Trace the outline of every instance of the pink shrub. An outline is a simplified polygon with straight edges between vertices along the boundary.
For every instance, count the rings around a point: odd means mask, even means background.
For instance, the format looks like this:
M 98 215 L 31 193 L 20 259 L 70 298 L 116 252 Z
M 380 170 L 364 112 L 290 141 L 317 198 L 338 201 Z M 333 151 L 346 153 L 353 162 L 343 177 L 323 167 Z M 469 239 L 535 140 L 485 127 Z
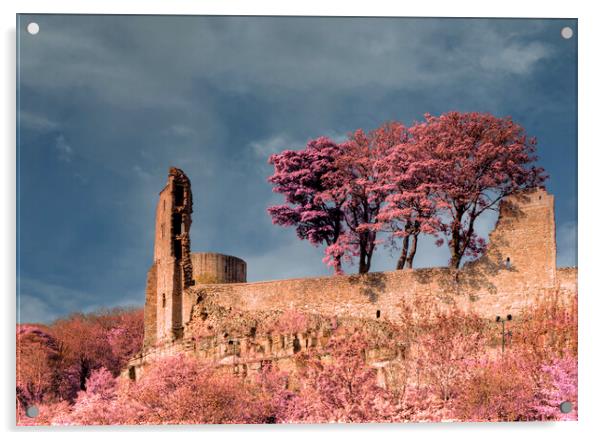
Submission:
M 454 402 L 455 413 L 459 419 L 469 421 L 505 421 L 538 420 L 538 415 L 535 409 L 537 384 L 535 379 L 537 366 L 532 363 L 530 359 L 526 359 L 514 352 L 507 352 L 507 355 L 490 360 L 484 359 L 477 364 L 472 366 L 471 377 L 465 381 L 460 394 Z
M 456 311 L 449 313 L 439 313 L 431 324 L 427 326 L 414 342 L 412 350 L 422 377 L 431 390 L 437 394 L 441 400 L 446 401 L 455 396 L 459 387 L 465 379 L 469 370 L 467 366 L 483 354 L 485 343 L 485 326 L 481 319 L 475 316 L 462 314 Z
M 300 371 L 300 389 L 297 395 L 291 399 L 284 421 L 316 423 L 321 422 L 359 422 L 390 421 L 394 420 L 393 404 L 388 393 L 377 385 L 376 372 L 366 364 L 365 353 L 367 346 L 365 337 L 358 333 L 346 333 L 340 332 L 331 342 L 329 346 L 330 357 L 322 359 L 315 356 L 304 356 L 299 359 L 305 364 Z
M 403 322 L 397 327 L 391 326 L 384 332 L 373 332 L 369 323 L 354 325 L 332 317 L 333 335 L 325 348 L 305 350 L 292 359 L 297 370 L 290 373 L 281 372 L 268 361 L 257 374 L 242 378 L 233 374 L 229 367 L 200 363 L 197 359 L 183 355 L 154 360 L 137 382 L 115 377 L 124 358 L 135 345 L 125 341 L 126 335 L 135 335 L 137 326 L 123 323 L 133 317 L 108 317 L 103 314 L 76 316 L 48 328 L 21 325 L 18 329 L 17 424 L 22 425 L 127 424 L 275 423 L 442 421 L 446 420 L 473 421 L 577 420 L 576 311 L 554 303 L 536 307 L 512 323 L 513 338 L 504 353 L 493 342 L 491 328 L 482 319 L 457 311 L 443 313 L 426 300 L 402 308 Z M 313 316 L 289 309 L 279 317 L 271 330 L 280 333 L 297 333 L 307 331 Z M 40 415 L 33 419 L 25 415 L 26 408 L 33 403 L 40 409 Z M 566 400 L 575 406 L 570 414 L 562 414 L 559 407 Z M 370 363 L 383 357 L 389 360 L 379 363 L 379 376 Z M 92 342 L 84 339 L 94 331 L 100 332 Z M 83 332 L 68 343 L 63 342 L 77 331 Z
M 539 394 L 539 401 L 536 407 L 537 411 L 544 419 L 565 420 L 577 420 L 578 416 L 578 393 L 577 386 L 578 382 L 577 377 L 578 376 L 577 359 L 571 356 L 555 359 L 552 362 L 542 366 L 542 372 L 544 376 Z M 564 414 L 560 411 L 560 404 L 566 401 L 569 402 L 574 406 L 571 412 Z
M 166 424 L 233 423 L 265 423 L 273 420 L 271 397 L 254 383 L 247 383 L 229 373 L 220 371 L 212 366 L 198 364 L 198 360 L 182 355 L 157 360 L 137 383 L 122 380 L 116 390 L 111 389 L 111 380 L 101 371 L 91 377 L 90 385 L 92 389 L 80 394 L 70 415 L 57 422 L 71 424 Z
M 83 393 L 90 395 L 97 395 L 104 399 L 110 399 L 115 396 L 117 381 L 113 376 L 106 368 L 103 367 L 98 370 L 96 370 L 91 374 L 86 383 L 86 391 Z

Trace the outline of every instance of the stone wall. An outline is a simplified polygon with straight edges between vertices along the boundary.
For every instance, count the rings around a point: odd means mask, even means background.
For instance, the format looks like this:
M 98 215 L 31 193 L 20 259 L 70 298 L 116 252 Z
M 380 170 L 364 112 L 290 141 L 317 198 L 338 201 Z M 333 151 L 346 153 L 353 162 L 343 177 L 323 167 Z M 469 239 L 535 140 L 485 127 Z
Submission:
M 553 210 L 554 206 L 553 197 L 541 189 L 532 193 L 508 199 L 503 203 L 495 230 L 491 233 L 488 251 L 481 258 L 459 270 L 444 268 L 419 269 L 357 275 L 335 276 L 233 284 L 199 285 L 185 292 L 189 306 L 205 301 L 249 311 L 293 309 L 310 313 L 397 321 L 400 317 L 401 306 L 420 298 L 428 298 L 488 317 L 518 313 L 544 296 L 559 294 L 555 263 L 556 251 Z M 184 321 L 188 322 L 193 312 L 192 308 L 184 308 Z M 563 271 L 563 284 L 570 285 L 570 276 Z M 561 294 L 567 294 L 568 290 L 564 289 Z

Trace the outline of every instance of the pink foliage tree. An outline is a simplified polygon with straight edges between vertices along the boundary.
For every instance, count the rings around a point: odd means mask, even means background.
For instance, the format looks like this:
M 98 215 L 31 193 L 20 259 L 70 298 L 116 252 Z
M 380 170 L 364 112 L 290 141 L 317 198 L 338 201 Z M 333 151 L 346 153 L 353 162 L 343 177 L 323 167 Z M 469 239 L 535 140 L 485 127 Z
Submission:
M 474 257 L 482 253 L 485 247 L 485 240 L 476 233 L 475 222 L 486 210 L 497 210 L 501 199 L 511 194 L 542 185 L 546 177 L 542 169 L 533 165 L 537 158 L 535 154 L 536 142 L 534 138 L 528 139 L 523 128 L 508 118 L 498 118 L 486 113 L 470 113 L 450 112 L 437 116 L 425 115 L 425 122 L 415 124 L 410 130 L 410 141 L 416 150 L 417 164 L 416 172 L 425 177 L 418 188 L 433 194 L 441 220 L 440 231 L 448 237 L 448 245 L 451 254 L 450 267 L 459 268 L 463 257 Z
M 57 383 L 61 379 L 60 375 L 61 371 L 60 345 L 56 338 L 50 334 L 49 330 L 36 325 L 17 325 L 17 364 L 16 389 L 18 403 L 24 408 L 34 403 L 40 403 L 56 393 Z
M 376 162 L 375 166 L 379 171 L 379 177 L 380 191 L 385 194 L 384 204 L 377 217 L 376 230 L 390 233 L 389 243 L 394 246 L 398 238 L 402 239 L 401 253 L 396 267 L 399 271 L 405 267 L 412 268 L 415 255 L 417 250 L 418 238 L 421 233 L 434 234 L 438 231 L 439 223 L 435 204 L 429 187 L 421 184 L 428 179 L 427 170 L 418 163 L 419 158 L 415 147 L 409 143 L 409 135 L 407 130 L 401 123 L 393 122 L 384 125 L 376 130 L 377 138 L 389 139 L 389 146 L 384 154 Z M 385 134 L 393 132 L 393 136 Z
M 347 141 L 337 144 L 325 137 L 309 142 L 304 150 L 283 152 L 269 157 L 276 170 L 269 180 L 274 186 L 274 191 L 285 195 L 286 203 L 268 208 L 274 223 L 286 226 L 296 226 L 299 238 L 326 245 L 325 263 L 333 266 L 336 273 L 341 273 L 341 263 L 359 257 L 359 273 L 369 272 L 373 254 L 379 242 L 376 234 L 383 232 L 389 233 L 389 244 L 395 246 L 398 239 L 403 240 L 397 268 L 412 267 L 420 234 L 443 235 L 447 240 L 451 255 L 450 267 L 459 268 L 463 259 L 476 257 L 484 251 L 486 240 L 476 233 L 475 222 L 487 210 L 499 210 L 499 201 L 506 196 L 542 185 L 546 178 L 543 169 L 535 166 L 536 139 L 528 139 L 523 128 L 508 118 L 498 118 L 486 113 L 468 113 L 450 112 L 437 117 L 427 114 L 424 122 L 416 123 L 409 129 L 399 122 L 388 122 L 368 133 L 360 129 L 350 134 Z M 443 238 L 439 238 L 438 245 L 444 244 Z
M 369 272 L 373 255 L 378 243 L 377 234 L 382 224 L 378 217 L 389 189 L 386 178 L 388 167 L 384 166 L 386 159 L 396 147 L 406 139 L 406 130 L 402 124 L 395 122 L 389 122 L 368 133 L 360 129 L 350 134 L 349 139 L 342 145 L 343 151 L 336 161 L 336 170 L 328 174 L 329 183 L 327 192 L 333 199 L 344 200 L 342 207 L 347 228 L 346 235 L 346 240 L 354 246 L 348 246 L 344 250 L 352 252 L 359 257 L 359 274 Z
M 337 245 L 339 238 L 343 232 L 343 218 L 342 205 L 345 199 L 324 195 L 327 189 L 325 176 L 336 170 L 335 160 L 341 153 L 341 147 L 326 137 L 321 137 L 307 143 L 306 148 L 298 151 L 288 150 L 272 155 L 269 159 L 269 163 L 274 165 L 274 174 L 267 180 L 273 184 L 273 191 L 285 195 L 285 203 L 267 208 L 273 223 L 284 226 L 295 226 L 298 238 L 306 240 L 315 245 L 325 244 L 327 247 Z M 337 273 L 341 272 L 341 261 L 342 255 L 334 252 L 331 263 Z
M 117 376 L 129 358 L 139 351 L 142 345 L 143 331 L 143 313 L 141 309 L 131 310 L 116 309 L 98 313 L 82 314 L 75 314 L 52 324 L 51 331 L 60 342 L 62 361 L 67 372 L 62 376 L 65 381 L 62 394 L 69 399 L 73 399 L 79 390 L 85 390 L 87 380 L 93 370 L 104 367 Z

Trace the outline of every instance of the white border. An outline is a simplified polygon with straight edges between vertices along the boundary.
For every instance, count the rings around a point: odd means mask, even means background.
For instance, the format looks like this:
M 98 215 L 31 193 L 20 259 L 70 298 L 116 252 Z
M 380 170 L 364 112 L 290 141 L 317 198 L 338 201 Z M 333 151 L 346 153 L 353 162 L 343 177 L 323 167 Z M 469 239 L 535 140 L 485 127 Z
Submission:
M 16 433 L 14 427 L 15 221 L 15 13 L 74 13 L 276 15 L 434 16 L 489 17 L 558 17 L 579 18 L 579 197 L 580 361 L 580 421 L 576 423 L 532 424 L 435 424 L 413 425 L 299 426 L 180 427 L 151 427 L 94 428 L 59 430 L 21 430 L 20 434 L 28 438 L 41 436 L 103 438 L 107 436 L 130 437 L 141 434 L 147 437 L 181 436 L 239 438 L 243 436 L 296 439 L 311 436 L 341 436 L 356 438 L 390 436 L 408 436 L 426 438 L 521 438 L 526 435 L 549 438 L 587 438 L 601 432 L 599 411 L 601 407 L 600 367 L 601 363 L 600 348 L 602 342 L 599 322 L 602 311 L 602 290 L 595 275 L 600 272 L 598 258 L 602 244 L 596 227 L 600 216 L 598 180 L 600 175 L 601 149 L 598 119 L 602 102 L 601 90 L 600 48 L 602 23 L 594 2 L 563 1 L 527 2 L 523 0 L 506 0 L 502 2 L 460 1 L 399 2 L 391 4 L 378 0 L 358 2 L 309 0 L 294 2 L 253 0 L 161 1 L 92 0 L 80 1 L 71 0 L 37 1 L 22 0 L 11 4 L 7 1 L 1 2 L 2 48 L 1 72 L 3 93 L 1 128 L 5 141 L 2 149 L 3 209 L 2 222 L 0 276 L 4 283 L 2 291 L 5 335 L 2 339 L 2 427 L 12 435 Z

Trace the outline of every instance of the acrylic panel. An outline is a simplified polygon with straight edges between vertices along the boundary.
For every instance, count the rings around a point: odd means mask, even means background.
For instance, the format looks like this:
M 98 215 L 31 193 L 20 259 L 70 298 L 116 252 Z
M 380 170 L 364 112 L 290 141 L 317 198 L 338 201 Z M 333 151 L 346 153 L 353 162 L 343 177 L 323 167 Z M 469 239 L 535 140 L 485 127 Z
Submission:
M 55 15 L 17 15 L 17 329 L 16 403 L 18 425 L 437 422 L 577 420 L 577 19 L 558 19 Z

